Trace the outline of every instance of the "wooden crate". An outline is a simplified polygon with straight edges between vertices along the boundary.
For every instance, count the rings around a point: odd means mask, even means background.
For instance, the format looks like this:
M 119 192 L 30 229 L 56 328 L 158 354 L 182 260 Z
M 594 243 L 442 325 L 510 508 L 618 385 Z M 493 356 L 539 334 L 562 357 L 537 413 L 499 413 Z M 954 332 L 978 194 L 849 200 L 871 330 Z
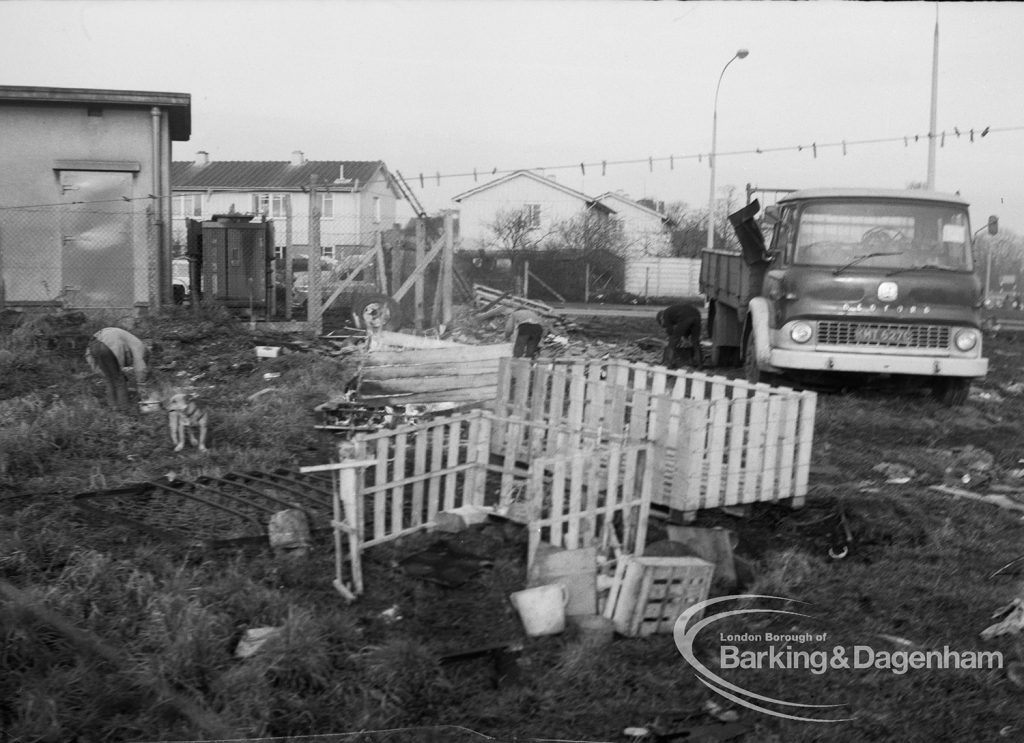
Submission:
M 604 609 L 604 616 L 611 619 L 618 633 L 631 637 L 641 637 L 659 633 L 671 633 L 678 618 L 686 609 L 708 598 L 714 567 L 713 563 L 694 557 L 641 557 L 629 556 L 620 561 L 612 589 Z
M 652 502 L 680 512 L 691 520 L 700 509 L 790 499 L 795 507 L 801 505 L 807 491 L 816 403 L 816 394 L 693 372 L 622 361 L 503 359 L 494 412 L 555 426 L 583 437 L 589 431 L 601 441 L 651 441 L 655 446 L 653 454 L 654 482 Z

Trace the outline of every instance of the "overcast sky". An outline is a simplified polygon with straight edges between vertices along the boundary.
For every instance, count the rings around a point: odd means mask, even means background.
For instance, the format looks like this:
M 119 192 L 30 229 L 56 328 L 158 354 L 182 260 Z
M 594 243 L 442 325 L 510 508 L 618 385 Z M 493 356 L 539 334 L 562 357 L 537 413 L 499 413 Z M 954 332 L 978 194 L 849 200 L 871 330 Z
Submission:
M 722 79 L 718 108 L 718 193 L 733 185 L 740 200 L 746 183 L 764 187 L 855 186 L 898 188 L 926 179 L 935 3 L 715 2 L 659 3 L 618 0 L 412 0 L 246 0 L 65 2 L 0 2 L 0 64 L 2 84 L 184 92 L 192 95 L 192 138 L 174 145 L 174 160 L 191 160 L 199 149 L 220 160 L 286 160 L 296 148 L 312 160 L 381 160 L 404 175 L 429 211 L 452 206 L 451 196 L 487 181 L 494 170 L 546 167 L 559 181 L 592 195 L 619 190 L 629 195 L 707 206 L 714 92 L 723 68 L 740 47 L 751 53 L 731 63 Z M 936 151 L 936 189 L 959 192 L 972 203 L 975 228 L 991 213 L 999 214 L 1004 226 L 1024 234 L 1024 3 L 941 3 L 937 132 L 946 132 Z

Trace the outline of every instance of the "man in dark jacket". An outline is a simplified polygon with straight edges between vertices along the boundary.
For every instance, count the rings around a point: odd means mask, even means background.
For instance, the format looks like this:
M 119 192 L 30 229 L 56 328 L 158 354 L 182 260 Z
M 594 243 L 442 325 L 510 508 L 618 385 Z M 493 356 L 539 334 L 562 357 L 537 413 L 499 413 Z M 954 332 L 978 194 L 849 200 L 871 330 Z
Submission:
M 703 367 L 703 355 L 701 347 L 702 321 L 700 310 L 695 306 L 688 304 L 675 304 L 657 313 L 656 319 L 659 325 L 665 330 L 668 340 L 664 353 L 662 363 L 672 369 L 676 369 L 681 365 L 683 356 L 688 352 L 693 366 L 698 369 Z

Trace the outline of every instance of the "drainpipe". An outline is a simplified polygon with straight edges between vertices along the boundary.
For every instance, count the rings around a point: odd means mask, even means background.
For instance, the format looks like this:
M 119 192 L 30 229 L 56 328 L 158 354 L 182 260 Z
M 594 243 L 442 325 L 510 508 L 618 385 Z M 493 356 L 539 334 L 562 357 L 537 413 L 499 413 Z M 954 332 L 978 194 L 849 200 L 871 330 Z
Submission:
M 165 268 L 164 263 L 163 212 L 160 159 L 161 109 L 155 106 L 151 108 L 152 138 L 152 186 L 151 195 L 155 197 L 153 202 L 154 226 L 156 234 L 156 268 L 155 272 L 156 286 L 156 291 L 150 298 L 151 305 L 154 310 L 160 309 L 164 293 Z

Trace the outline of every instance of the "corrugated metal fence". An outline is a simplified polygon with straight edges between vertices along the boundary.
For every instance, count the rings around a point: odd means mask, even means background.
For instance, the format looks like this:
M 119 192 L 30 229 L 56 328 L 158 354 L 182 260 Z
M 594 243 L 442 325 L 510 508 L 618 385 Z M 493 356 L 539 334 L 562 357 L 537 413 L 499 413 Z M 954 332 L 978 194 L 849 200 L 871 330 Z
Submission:
M 700 259 L 656 257 L 632 259 L 626 262 L 625 273 L 625 291 L 635 295 L 655 298 L 688 297 L 695 297 L 700 294 L 699 287 Z

